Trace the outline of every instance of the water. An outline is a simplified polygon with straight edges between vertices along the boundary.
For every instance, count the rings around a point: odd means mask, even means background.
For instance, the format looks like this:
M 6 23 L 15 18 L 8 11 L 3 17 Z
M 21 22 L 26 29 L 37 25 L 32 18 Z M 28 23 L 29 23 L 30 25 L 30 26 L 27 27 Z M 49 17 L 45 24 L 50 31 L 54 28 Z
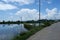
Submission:
M 39 26 L 39 23 L 30 23 L 30 25 L 37 26 Z M 40 23 L 40 25 L 45 25 L 42 23 Z
M 16 24 L 10 24 L 12 25 L 4 24 L 0 24 L 0 40 L 11 40 L 12 38 L 20 33 L 28 31 L 26 30 L 28 29 L 25 29 L 23 24 L 18 25 Z

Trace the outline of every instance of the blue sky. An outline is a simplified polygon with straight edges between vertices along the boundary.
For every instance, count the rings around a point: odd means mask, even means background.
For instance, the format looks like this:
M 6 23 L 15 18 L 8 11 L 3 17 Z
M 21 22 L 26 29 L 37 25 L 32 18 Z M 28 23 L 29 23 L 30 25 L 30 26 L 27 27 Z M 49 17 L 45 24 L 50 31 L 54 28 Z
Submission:
M 39 7 L 39 0 L 0 0 L 0 21 L 4 21 L 3 20 L 7 21 L 11 20 L 9 21 L 14 21 L 21 20 L 21 16 L 23 21 L 28 20 L 34 20 L 38 19 Z
M 41 0 L 40 3 L 41 1 L 40 6 L 41 6 L 40 9 L 41 19 L 60 19 L 60 0 Z
M 23 21 L 28 20 L 38 20 L 39 8 L 39 0 L 0 0 L 0 21 L 4 21 L 2 20 L 9 21 L 9 20 L 12 21 L 21 20 L 21 16 Z M 40 11 L 41 17 L 40 15 L 41 19 L 60 19 L 60 0 L 40 0 Z

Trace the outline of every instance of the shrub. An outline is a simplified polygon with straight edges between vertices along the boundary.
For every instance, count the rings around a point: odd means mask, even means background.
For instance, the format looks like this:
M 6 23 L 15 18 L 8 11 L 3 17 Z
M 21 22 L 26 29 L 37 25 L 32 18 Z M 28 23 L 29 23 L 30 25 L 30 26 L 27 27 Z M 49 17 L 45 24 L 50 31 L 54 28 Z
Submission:
M 54 22 L 44 22 L 45 25 L 43 25 L 39 27 L 35 27 L 31 25 L 28 25 L 24 24 L 25 28 L 27 28 L 29 31 L 21 34 L 13 39 L 14 40 L 25 40 L 29 37 L 34 34 L 38 31 L 39 31 L 44 28 L 52 24 Z
M 33 29 L 35 27 L 33 25 L 25 24 L 24 23 L 24 27 L 29 30 Z

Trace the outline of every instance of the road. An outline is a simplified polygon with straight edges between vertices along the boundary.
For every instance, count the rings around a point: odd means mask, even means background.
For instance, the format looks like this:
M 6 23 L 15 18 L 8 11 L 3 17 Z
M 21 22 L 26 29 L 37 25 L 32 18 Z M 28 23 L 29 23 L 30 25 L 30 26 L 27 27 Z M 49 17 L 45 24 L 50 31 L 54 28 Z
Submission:
M 45 28 L 33 35 L 26 40 L 60 40 L 60 22 L 57 23 L 53 24 L 50 26 Z

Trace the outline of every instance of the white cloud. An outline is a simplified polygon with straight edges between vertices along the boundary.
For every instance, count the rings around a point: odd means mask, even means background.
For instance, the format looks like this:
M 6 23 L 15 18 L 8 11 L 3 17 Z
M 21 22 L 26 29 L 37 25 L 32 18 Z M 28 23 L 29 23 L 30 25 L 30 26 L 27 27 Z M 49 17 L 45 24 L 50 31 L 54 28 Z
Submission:
M 52 0 L 41 0 L 42 5 L 44 2 L 50 4 L 52 3 Z
M 34 19 L 35 20 L 39 18 L 39 12 L 35 9 L 22 9 L 20 10 L 15 14 L 18 15 L 21 17 L 23 17 L 23 20 L 30 20 Z M 45 10 L 46 14 L 40 13 L 40 18 L 43 19 L 59 19 L 60 17 L 60 11 L 59 13 L 57 8 L 50 9 L 46 8 L 46 12 Z
M 52 2 L 52 0 L 44 0 L 49 4 L 53 3 Z
M 25 4 L 29 4 L 34 3 L 34 0 L 2 0 L 7 3 L 11 2 L 13 2 L 11 3 L 16 2 L 22 5 Z
M 0 3 L 0 10 L 7 10 L 12 9 L 16 9 L 18 7 L 8 4 Z
M 46 19 L 56 19 L 58 11 L 57 8 L 49 9 L 47 7 L 46 11 L 47 15 L 46 13 Z
M 51 4 L 50 0 L 49 2 L 48 0 L 48 4 Z
M 45 15 L 42 13 L 40 13 L 40 19 L 46 19 L 47 15 Z
M 46 12 L 46 14 L 45 15 L 41 14 L 41 19 L 60 19 L 60 13 L 57 8 L 49 9 L 47 7 Z
M 57 8 L 54 8 L 51 10 L 47 8 L 46 11 L 46 12 L 48 16 L 52 16 L 56 14 L 57 12 Z
M 26 9 L 22 9 L 18 11 L 15 15 L 20 16 L 18 17 L 22 17 L 23 20 L 37 20 L 38 18 L 39 12 L 35 9 L 30 9 L 24 8 Z

